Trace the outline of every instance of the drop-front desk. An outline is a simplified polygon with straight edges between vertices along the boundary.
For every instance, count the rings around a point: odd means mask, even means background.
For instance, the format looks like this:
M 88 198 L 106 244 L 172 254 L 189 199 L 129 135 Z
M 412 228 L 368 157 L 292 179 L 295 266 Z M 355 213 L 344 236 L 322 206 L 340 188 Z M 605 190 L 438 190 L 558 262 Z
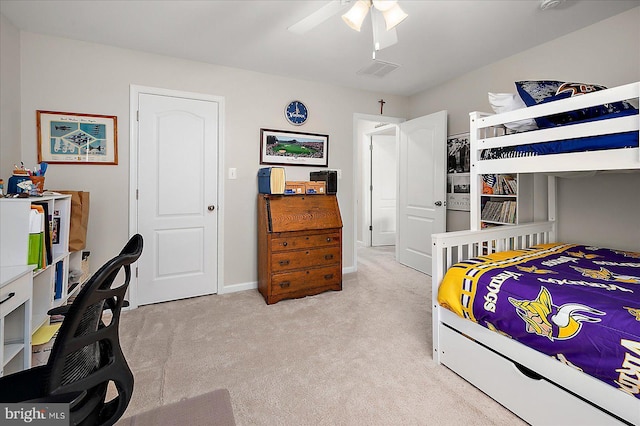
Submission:
M 342 289 L 342 223 L 336 195 L 276 195 L 258 194 L 258 288 L 268 305 L 284 299 L 298 298 L 317 294 L 325 291 Z

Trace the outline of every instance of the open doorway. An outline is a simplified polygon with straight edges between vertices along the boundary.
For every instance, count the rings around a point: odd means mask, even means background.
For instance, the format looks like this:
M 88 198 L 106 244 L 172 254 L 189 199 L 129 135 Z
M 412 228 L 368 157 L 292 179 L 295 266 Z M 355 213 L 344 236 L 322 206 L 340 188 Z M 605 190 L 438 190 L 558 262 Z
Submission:
M 354 247 L 354 263 L 357 269 L 357 247 L 371 247 L 371 233 L 370 226 L 372 226 L 371 207 L 372 202 L 370 189 L 371 185 L 371 153 L 370 149 L 372 133 L 388 133 L 384 136 L 397 137 L 397 130 L 399 123 L 404 122 L 405 118 L 364 114 L 354 114 L 354 133 L 353 137 L 354 145 L 354 212 L 354 239 L 356 243 Z
M 395 246 L 396 258 L 399 262 L 429 275 L 431 271 L 431 234 L 445 232 L 446 228 L 445 192 L 446 188 L 446 110 L 416 118 L 409 121 L 399 118 L 354 114 L 354 195 L 354 232 L 357 243 L 354 247 L 354 263 L 357 269 L 357 247 L 370 247 L 372 243 L 372 231 L 371 158 L 371 141 L 373 137 L 389 132 L 389 137 L 395 135 L 396 189 L 396 213 Z

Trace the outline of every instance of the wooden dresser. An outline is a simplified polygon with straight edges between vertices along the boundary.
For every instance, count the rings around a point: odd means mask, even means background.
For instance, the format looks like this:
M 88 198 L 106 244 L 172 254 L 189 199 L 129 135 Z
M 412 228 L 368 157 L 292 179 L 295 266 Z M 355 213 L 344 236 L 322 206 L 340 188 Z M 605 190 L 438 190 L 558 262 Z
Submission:
M 259 194 L 258 201 L 258 288 L 268 305 L 284 299 L 297 298 L 313 295 L 329 290 L 342 290 L 342 222 L 336 195 L 273 195 Z

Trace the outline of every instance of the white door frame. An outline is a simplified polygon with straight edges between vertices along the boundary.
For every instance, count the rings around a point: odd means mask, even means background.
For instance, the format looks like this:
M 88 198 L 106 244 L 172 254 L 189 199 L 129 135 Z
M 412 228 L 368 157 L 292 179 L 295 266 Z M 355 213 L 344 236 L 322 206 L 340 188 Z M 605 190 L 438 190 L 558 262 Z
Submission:
M 359 218 L 359 212 L 358 205 L 362 205 L 366 209 L 371 207 L 367 207 L 368 200 L 360 199 L 359 177 L 366 173 L 370 174 L 370 162 L 365 161 L 367 153 L 363 151 L 363 155 L 359 155 L 358 151 L 362 144 L 362 137 L 367 137 L 366 134 L 374 129 L 372 125 L 370 130 L 362 132 L 360 129 L 361 122 L 378 123 L 387 123 L 398 124 L 407 120 L 405 118 L 359 113 L 354 113 L 353 118 L 353 175 L 352 190 L 354 195 L 353 200 L 353 255 L 354 263 L 353 267 L 349 269 L 349 273 L 357 271 L 358 230 L 364 226 L 368 228 L 368 224 L 363 224 L 363 219 Z
M 138 120 L 139 94 L 147 94 L 216 102 L 219 106 L 218 129 L 218 146 L 217 159 L 218 175 L 217 200 L 216 204 L 217 216 L 217 294 L 222 294 L 224 289 L 224 273 L 223 269 L 224 263 L 223 249 L 224 235 L 224 146 L 224 97 L 198 93 L 135 85 L 130 85 L 130 131 L 129 194 L 129 235 L 131 236 L 138 232 L 138 206 L 136 194 L 138 186 Z M 138 308 L 138 279 L 136 273 L 132 273 L 131 282 L 129 288 L 129 297 L 130 309 Z

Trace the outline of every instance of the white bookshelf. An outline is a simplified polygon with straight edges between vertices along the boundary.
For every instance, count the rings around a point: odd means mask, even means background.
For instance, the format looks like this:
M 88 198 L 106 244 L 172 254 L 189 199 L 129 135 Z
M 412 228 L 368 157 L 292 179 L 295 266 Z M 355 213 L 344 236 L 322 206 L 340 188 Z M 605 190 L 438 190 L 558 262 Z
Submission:
M 478 209 L 480 216 L 479 221 L 481 228 L 486 228 L 495 226 L 514 225 L 533 221 L 533 208 L 531 200 L 533 191 L 533 179 L 531 175 L 525 174 L 496 174 L 495 177 L 495 182 L 491 189 L 492 193 L 485 193 L 481 190 L 479 202 L 480 209 Z
M 31 337 L 42 325 L 49 324 L 49 317 L 47 313 L 51 308 L 65 304 L 71 295 L 68 291 L 69 269 L 71 261 L 78 255 L 68 251 L 71 204 L 71 195 L 49 195 L 41 197 L 18 198 L 12 199 L 0 199 L 0 224 L 2 231 L 0 238 L 0 260 L 4 276 L 8 276 L 10 270 L 14 268 L 23 268 L 28 270 L 28 284 L 22 283 L 20 288 L 29 287 L 28 301 L 9 316 L 3 317 L 1 340 L 4 344 L 2 355 L 5 374 L 9 365 L 11 373 L 28 367 L 26 359 L 31 359 Z M 55 219 L 57 226 L 56 235 L 52 235 L 51 254 L 52 262 L 39 269 L 33 265 L 27 265 L 29 244 L 29 216 L 32 203 L 46 203 L 49 216 L 48 224 Z M 21 326 L 28 330 L 22 338 L 18 331 Z M 3 284 L 4 290 L 12 281 Z M 22 316 L 27 316 L 28 320 L 21 320 Z M 24 362 L 16 361 L 21 358 Z

